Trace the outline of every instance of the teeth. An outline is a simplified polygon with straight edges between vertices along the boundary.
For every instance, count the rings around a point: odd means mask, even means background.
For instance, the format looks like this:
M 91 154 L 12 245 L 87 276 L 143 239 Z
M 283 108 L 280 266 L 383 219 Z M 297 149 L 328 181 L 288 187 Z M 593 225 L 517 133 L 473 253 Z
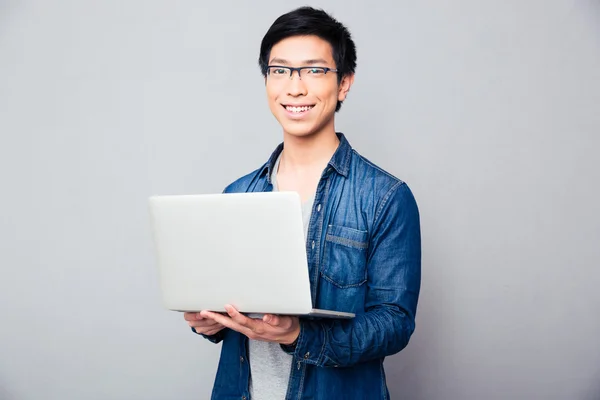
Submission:
M 286 109 L 291 112 L 298 113 L 307 111 L 313 107 L 311 106 L 306 106 L 298 107 L 290 106 L 286 106 Z

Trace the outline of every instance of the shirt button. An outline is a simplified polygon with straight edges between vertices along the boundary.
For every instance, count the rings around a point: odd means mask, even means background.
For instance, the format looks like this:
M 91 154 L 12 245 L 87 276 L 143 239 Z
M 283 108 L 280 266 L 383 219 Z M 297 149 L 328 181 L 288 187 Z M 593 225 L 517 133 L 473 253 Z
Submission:
M 242 400 L 247 400 L 246 396 L 242 396 Z
M 310 352 L 308 352 L 304 355 L 304 359 L 308 359 L 310 356 Z
M 312 241 L 312 242 L 311 246 L 313 250 L 315 247 L 315 241 Z
M 320 212 L 321 208 L 321 204 L 318 204 L 317 207 L 317 212 Z
M 243 363 L 244 361 L 244 357 L 240 357 L 240 362 Z

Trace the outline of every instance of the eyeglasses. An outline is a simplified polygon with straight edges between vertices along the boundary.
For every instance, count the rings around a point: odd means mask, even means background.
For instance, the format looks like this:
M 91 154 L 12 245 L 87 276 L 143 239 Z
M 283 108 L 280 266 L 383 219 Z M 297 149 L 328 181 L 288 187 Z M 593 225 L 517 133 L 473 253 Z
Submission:
M 269 80 L 282 81 L 285 79 L 292 79 L 293 72 L 297 70 L 300 80 L 307 80 L 311 81 L 324 78 L 328 72 L 338 72 L 338 70 L 325 67 L 292 67 L 272 65 L 267 66 L 267 73 Z

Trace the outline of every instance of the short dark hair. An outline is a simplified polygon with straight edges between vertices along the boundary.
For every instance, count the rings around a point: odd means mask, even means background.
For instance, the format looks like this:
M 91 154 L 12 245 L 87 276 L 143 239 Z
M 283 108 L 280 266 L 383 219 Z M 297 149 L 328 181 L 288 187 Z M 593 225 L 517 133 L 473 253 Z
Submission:
M 310 7 L 300 7 L 277 18 L 264 36 L 260 46 L 259 65 L 263 76 L 267 76 L 267 67 L 272 47 L 280 41 L 289 37 L 314 35 L 326 41 L 331 45 L 333 56 L 338 72 L 338 85 L 343 77 L 354 73 L 356 68 L 356 48 L 349 31 L 346 27 L 324 11 Z M 336 113 L 341 107 L 342 102 L 338 101 L 336 108 Z

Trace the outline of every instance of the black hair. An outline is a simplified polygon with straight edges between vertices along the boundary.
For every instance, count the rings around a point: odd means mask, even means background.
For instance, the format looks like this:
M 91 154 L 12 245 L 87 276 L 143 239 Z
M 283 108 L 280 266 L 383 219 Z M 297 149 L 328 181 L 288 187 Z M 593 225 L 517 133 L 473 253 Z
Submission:
M 310 7 L 300 7 L 277 18 L 264 36 L 260 46 L 259 64 L 262 74 L 266 77 L 269 58 L 272 47 L 283 39 L 294 36 L 314 35 L 326 41 L 331 45 L 333 56 L 338 72 L 338 85 L 343 77 L 354 73 L 356 68 L 356 48 L 349 31 L 346 27 L 324 11 Z M 342 102 L 338 101 L 336 108 L 336 113 L 341 107 Z

